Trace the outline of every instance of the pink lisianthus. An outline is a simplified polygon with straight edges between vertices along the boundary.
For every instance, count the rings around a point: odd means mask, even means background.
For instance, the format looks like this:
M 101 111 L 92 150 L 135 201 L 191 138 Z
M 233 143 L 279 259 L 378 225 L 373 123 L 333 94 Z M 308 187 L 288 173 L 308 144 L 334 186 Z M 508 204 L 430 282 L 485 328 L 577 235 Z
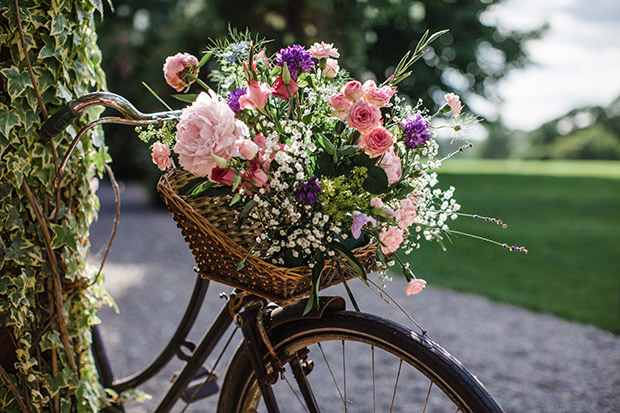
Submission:
M 382 232 L 379 237 L 382 244 L 381 247 L 381 251 L 385 254 L 389 254 L 393 253 L 397 251 L 404 239 L 403 232 L 400 228 L 396 227 L 389 227 L 387 230 Z
M 164 76 L 168 84 L 178 92 L 183 90 L 187 86 L 194 81 L 186 79 L 187 74 L 198 74 L 198 67 L 199 62 L 197 58 L 187 53 L 177 53 L 176 55 L 167 57 L 163 67 Z
M 350 107 L 347 113 L 346 119 L 350 127 L 358 130 L 361 134 L 365 134 L 377 127 L 381 125 L 381 113 L 378 107 L 363 100 L 359 100 Z
M 292 79 L 290 79 L 290 84 L 287 86 L 284 81 L 281 74 L 276 80 L 273 87 L 271 91 L 272 94 L 286 101 L 290 99 L 297 92 L 299 88 L 296 82 Z
M 363 85 L 357 80 L 352 80 L 347 83 L 344 87 L 342 93 L 344 96 L 354 102 L 362 98 L 364 95 Z
M 214 91 L 207 93 L 201 92 L 194 103 L 182 111 L 177 127 L 176 142 L 174 150 L 179 156 L 179 164 L 194 175 L 211 177 L 211 172 L 216 163 L 211 154 L 229 161 L 233 156 L 237 156 L 236 140 L 248 134 L 247 126 L 235 117 L 234 113 L 225 101 L 220 101 Z
M 342 121 L 346 119 L 347 112 L 349 108 L 350 108 L 352 104 L 350 100 L 345 97 L 342 93 L 335 95 L 331 96 L 329 101 L 328 106 L 335 110 L 332 112 L 332 116 Z
M 163 171 L 170 167 L 171 167 L 172 163 L 170 157 L 170 148 L 166 145 L 159 142 L 155 142 L 152 147 L 152 159 L 153 163 L 157 165 L 160 170 Z
M 324 42 L 319 43 L 315 43 L 310 47 L 309 52 L 311 56 L 317 59 L 325 58 L 330 57 L 338 58 L 340 56 L 338 50 L 333 47 L 333 42 L 332 44 L 328 44 Z
M 417 279 L 410 280 L 407 285 L 405 289 L 406 296 L 418 294 L 419 293 L 425 288 L 427 284 L 425 280 L 415 278 Z
M 453 93 L 449 93 L 444 96 L 447 102 L 447 103 L 453 112 L 454 117 L 455 116 L 459 116 L 460 113 L 463 107 L 458 96 Z
M 392 97 L 396 91 L 396 88 L 392 88 L 388 86 L 384 86 L 380 88 L 376 86 L 374 80 L 369 80 L 364 83 L 363 87 L 364 91 L 364 96 L 367 101 L 379 107 L 384 107 L 388 105 Z
M 355 239 L 359 239 L 361 235 L 361 230 L 366 223 L 371 223 L 375 228 L 377 223 L 375 219 L 364 214 L 358 211 L 353 211 L 353 221 L 351 229 L 351 232 L 354 238 Z
M 259 84 L 258 80 L 251 80 L 247 88 L 246 94 L 239 97 L 239 102 L 241 109 L 250 109 L 257 108 L 259 111 L 263 109 L 267 102 L 268 97 L 271 93 L 271 87 L 266 83 Z
M 247 190 L 249 194 L 253 194 L 253 189 L 258 188 L 265 186 L 268 180 L 268 176 L 262 168 L 259 162 L 255 160 L 253 160 L 247 170 L 247 171 L 241 173 L 243 185 Z
M 244 159 L 248 160 L 252 160 L 257 155 L 259 148 L 257 144 L 253 141 L 249 139 L 239 138 L 235 143 L 237 150 Z
M 229 186 L 232 186 L 234 180 L 237 175 L 235 171 L 230 169 L 222 168 L 216 165 L 212 170 L 211 175 L 211 181 Z
M 388 184 L 391 185 L 399 180 L 402 176 L 402 166 L 401 159 L 395 154 L 393 146 L 387 151 L 384 155 L 379 164 L 380 167 L 384 169 L 388 178 Z
M 381 126 L 380 126 L 373 129 L 368 133 L 362 135 L 358 144 L 371 158 L 375 158 L 387 152 L 392 147 L 393 139 L 393 135 L 388 130 Z
M 326 61 L 325 68 L 324 68 L 322 73 L 324 77 L 330 79 L 335 78 L 340 68 L 338 64 L 338 61 L 334 59 L 328 58 Z
M 266 67 L 271 68 L 271 64 L 268 57 L 267 58 L 265 50 L 261 50 L 257 55 L 256 53 L 254 60 L 257 62 L 262 62 Z
M 411 198 L 407 198 L 400 201 L 400 208 L 396 212 L 395 218 L 398 223 L 399 227 L 404 230 L 410 227 L 414 223 L 417 216 L 415 205 Z

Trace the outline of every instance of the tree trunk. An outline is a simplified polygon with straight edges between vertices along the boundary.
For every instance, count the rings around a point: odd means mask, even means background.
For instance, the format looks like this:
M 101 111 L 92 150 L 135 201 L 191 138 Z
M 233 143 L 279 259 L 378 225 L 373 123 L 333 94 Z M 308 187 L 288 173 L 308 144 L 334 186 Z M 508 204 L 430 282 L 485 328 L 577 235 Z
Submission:
M 95 314 L 105 296 L 95 271 L 85 263 L 89 248 L 88 231 L 98 212 L 98 202 L 90 183 L 104 168 L 105 147 L 100 132 L 84 136 L 75 151 L 58 186 L 53 185 L 58 167 L 79 125 L 47 142 L 40 139 L 38 132 L 43 121 L 69 100 L 104 86 L 104 76 L 100 68 L 101 54 L 96 44 L 95 11 L 103 12 L 101 0 L 40 0 L 36 1 L 0 0 L 0 193 L 0 411 L 97 411 L 105 401 L 105 393 L 99 384 L 90 349 L 90 326 L 96 321 Z M 83 116 L 82 125 L 99 115 L 95 111 Z

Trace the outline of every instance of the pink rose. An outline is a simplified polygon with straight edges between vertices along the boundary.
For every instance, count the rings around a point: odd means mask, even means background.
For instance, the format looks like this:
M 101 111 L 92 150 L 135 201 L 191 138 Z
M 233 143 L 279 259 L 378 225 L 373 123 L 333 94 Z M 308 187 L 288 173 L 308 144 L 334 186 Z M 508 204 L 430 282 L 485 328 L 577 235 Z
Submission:
M 266 104 L 268 98 L 271 93 L 271 87 L 267 83 L 259 84 L 257 80 L 251 80 L 247 88 L 246 94 L 239 97 L 239 104 L 242 109 L 250 109 L 257 108 L 259 111 L 263 109 Z
M 334 59 L 328 58 L 326 61 L 325 67 L 322 72 L 324 77 L 330 79 L 334 78 L 337 74 L 339 70 L 339 68 L 338 61 Z
M 235 114 L 225 101 L 220 101 L 214 91 L 207 93 L 201 92 L 194 103 L 182 111 L 177 127 L 176 142 L 174 150 L 179 156 L 179 164 L 194 175 L 211 177 L 211 172 L 216 163 L 210 154 L 214 154 L 226 160 L 230 160 L 232 156 L 237 156 L 236 140 L 248 134 L 248 130 L 244 123 L 235 118 Z
M 155 142 L 152 147 L 152 159 L 153 163 L 157 165 L 160 170 L 163 171 L 172 166 L 170 155 L 170 148 L 166 145 L 159 142 Z
M 411 226 L 414 223 L 417 216 L 414 202 L 409 197 L 400 201 L 400 208 L 396 212 L 395 218 L 398 223 L 399 227 L 404 230 Z
M 396 251 L 400 246 L 404 239 L 403 236 L 403 232 L 400 228 L 394 227 L 389 227 L 386 231 L 382 232 L 379 237 L 382 244 L 381 247 L 381 251 L 385 254 L 390 254 Z
M 328 105 L 330 107 L 333 109 L 332 116 L 342 121 L 346 119 L 347 112 L 349 108 L 350 108 L 352 104 L 350 100 L 346 98 L 342 93 L 335 95 L 331 96 Z
M 358 143 L 371 158 L 375 158 L 387 152 L 392 147 L 393 135 L 388 130 L 381 126 L 380 126 L 373 129 L 368 133 L 361 136 L 359 143 Z
M 369 102 L 380 107 L 384 107 L 388 105 L 392 97 L 396 91 L 396 88 L 392 88 L 388 86 L 384 86 L 380 88 L 376 87 L 374 80 L 367 80 L 363 86 L 365 99 Z
M 364 94 L 363 86 L 358 80 L 354 80 L 348 82 L 344 87 L 342 93 L 343 95 L 354 102 L 360 99 Z
M 310 47 L 309 52 L 312 57 L 319 59 L 323 58 L 332 57 L 338 58 L 340 56 L 337 49 L 333 47 L 333 43 L 329 44 L 323 42 L 319 43 L 315 43 Z
M 296 82 L 292 79 L 290 79 L 290 84 L 287 86 L 283 80 L 281 74 L 276 80 L 273 87 L 271 91 L 272 94 L 284 100 L 288 100 L 297 92 L 299 88 Z
M 346 118 L 348 125 L 356 129 L 362 134 L 368 133 L 368 132 L 381 125 L 381 113 L 378 107 L 363 100 L 360 100 L 353 104 L 349 109 Z
M 247 160 L 251 160 L 257 155 L 259 148 L 257 144 L 250 139 L 240 138 L 235 143 L 237 149 L 241 156 Z
M 387 175 L 388 179 L 388 184 L 391 185 L 396 182 L 401 178 L 402 174 L 402 166 L 400 158 L 395 154 L 393 147 L 390 147 L 388 151 L 384 155 L 379 164 L 379 166 L 383 168 Z
M 422 279 L 414 279 L 410 281 L 409 281 L 406 287 L 405 292 L 407 296 L 417 294 L 421 292 L 426 286 L 426 281 Z
M 197 67 L 199 62 L 197 58 L 187 53 L 177 53 L 176 55 L 167 57 L 163 66 L 164 76 L 168 84 L 178 92 L 183 90 L 187 86 L 193 82 L 193 81 L 186 79 L 187 74 L 198 74 L 198 69 Z
M 212 170 L 210 179 L 214 182 L 223 184 L 228 186 L 232 186 L 234 180 L 237 174 L 234 170 L 222 168 L 216 165 Z
M 458 116 L 460 113 L 463 107 L 458 96 L 453 93 L 449 93 L 444 96 L 447 102 L 447 103 L 453 112 L 453 116 Z

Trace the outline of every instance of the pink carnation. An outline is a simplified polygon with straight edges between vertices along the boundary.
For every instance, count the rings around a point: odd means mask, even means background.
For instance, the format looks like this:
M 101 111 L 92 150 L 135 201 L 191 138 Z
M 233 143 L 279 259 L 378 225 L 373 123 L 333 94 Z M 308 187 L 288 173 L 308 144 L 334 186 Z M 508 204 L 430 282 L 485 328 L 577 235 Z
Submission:
M 396 212 L 395 218 L 398 223 L 400 228 L 404 230 L 411 226 L 415 221 L 417 215 L 414 202 L 409 197 L 400 201 L 400 208 Z
M 369 132 L 381 124 L 381 113 L 378 107 L 363 100 L 359 100 L 350 107 L 347 114 L 346 119 L 348 123 L 352 128 L 357 129 L 360 133 L 364 134 Z
M 407 296 L 417 294 L 421 292 L 426 286 L 426 281 L 422 279 L 414 279 L 410 281 L 409 281 L 406 287 L 405 292 Z
M 248 130 L 244 123 L 236 119 L 235 115 L 226 102 L 218 100 L 217 95 L 211 90 L 209 94 L 201 92 L 194 103 L 182 111 L 177 127 L 176 142 L 174 151 L 179 154 L 179 162 L 181 166 L 196 176 L 204 176 L 211 177 L 211 172 L 216 163 L 211 154 L 218 156 L 229 161 L 233 156 L 237 156 L 236 140 L 248 134 Z
M 333 47 L 333 43 L 329 44 L 322 42 L 320 43 L 315 43 L 310 47 L 309 52 L 311 56 L 318 59 L 330 57 L 338 58 L 340 56 L 337 49 Z
M 170 155 L 170 148 L 166 145 L 159 142 L 155 142 L 152 147 L 152 159 L 153 163 L 157 165 L 160 170 L 163 171 L 172 166 Z
M 244 159 L 249 160 L 253 159 L 257 155 L 259 148 L 257 144 L 253 141 L 249 139 L 241 138 L 235 142 L 237 150 Z
M 375 158 L 387 152 L 391 148 L 393 140 L 393 135 L 388 130 L 381 126 L 380 126 L 373 129 L 368 133 L 362 135 L 358 144 L 371 158 Z
M 198 69 L 197 67 L 199 62 L 197 58 L 187 53 L 177 53 L 176 55 L 167 57 L 163 67 L 164 75 L 167 83 L 177 91 L 181 91 L 194 81 L 187 80 L 186 75 L 193 72 L 197 75 Z
M 458 116 L 460 113 L 463 107 L 458 96 L 453 93 L 449 93 L 444 96 L 447 102 L 453 112 L 454 116 Z
M 388 105 L 392 97 L 397 90 L 388 86 L 384 86 L 380 88 L 378 88 L 373 80 L 367 80 L 363 86 L 365 99 L 369 102 L 380 107 L 384 107 Z
M 391 185 L 399 180 L 402 176 L 402 164 L 400 159 L 395 153 L 393 147 L 390 147 L 388 151 L 384 155 L 379 164 L 379 166 L 383 168 L 387 175 L 388 179 L 388 184 Z
M 403 232 L 400 228 L 396 227 L 389 227 L 388 230 L 382 232 L 379 237 L 382 244 L 381 247 L 381 251 L 385 254 L 389 254 L 393 253 L 397 251 L 404 239 Z

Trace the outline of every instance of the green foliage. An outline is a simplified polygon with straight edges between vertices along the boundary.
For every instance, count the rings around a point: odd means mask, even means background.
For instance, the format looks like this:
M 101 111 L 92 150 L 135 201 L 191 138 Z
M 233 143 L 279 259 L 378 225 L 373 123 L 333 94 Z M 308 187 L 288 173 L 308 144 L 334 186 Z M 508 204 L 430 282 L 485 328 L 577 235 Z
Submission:
M 18 399 L 33 411 L 66 411 L 97 412 L 107 398 L 98 381 L 90 349 L 90 326 L 97 322 L 95 312 L 105 294 L 97 281 L 93 280 L 94 272 L 86 263 L 89 227 L 97 215 L 98 201 L 90 185 L 97 172 L 94 161 L 105 153 L 102 136 L 97 133 L 84 136 L 68 165 L 58 190 L 54 186 L 58 158 L 64 156 L 76 131 L 74 127 L 52 140 L 58 155 L 53 154 L 51 143 L 40 141 L 38 132 L 44 118 L 28 70 L 18 30 L 18 24 L 13 1 L 0 2 L 0 184 L 0 319 L 17 347 L 0 349 L 2 367 L 8 374 L 14 391 L 5 380 L 0 381 L 0 411 L 21 411 Z M 104 87 L 104 77 L 100 66 L 101 54 L 95 42 L 95 10 L 102 11 L 101 0 L 41 0 L 36 2 L 19 1 L 19 10 L 29 58 L 47 113 L 52 114 L 70 99 Z M 53 288 L 56 273 L 61 286 L 60 296 L 56 295 Z M 93 110 L 83 118 L 83 124 L 99 115 Z M 38 222 L 36 205 L 40 208 L 43 223 Z M 46 235 L 53 258 L 52 262 L 46 246 Z M 62 303 L 61 313 L 57 313 L 56 303 Z M 62 319 L 66 320 L 66 329 L 62 328 Z M 34 203 L 27 194 L 30 189 Z

